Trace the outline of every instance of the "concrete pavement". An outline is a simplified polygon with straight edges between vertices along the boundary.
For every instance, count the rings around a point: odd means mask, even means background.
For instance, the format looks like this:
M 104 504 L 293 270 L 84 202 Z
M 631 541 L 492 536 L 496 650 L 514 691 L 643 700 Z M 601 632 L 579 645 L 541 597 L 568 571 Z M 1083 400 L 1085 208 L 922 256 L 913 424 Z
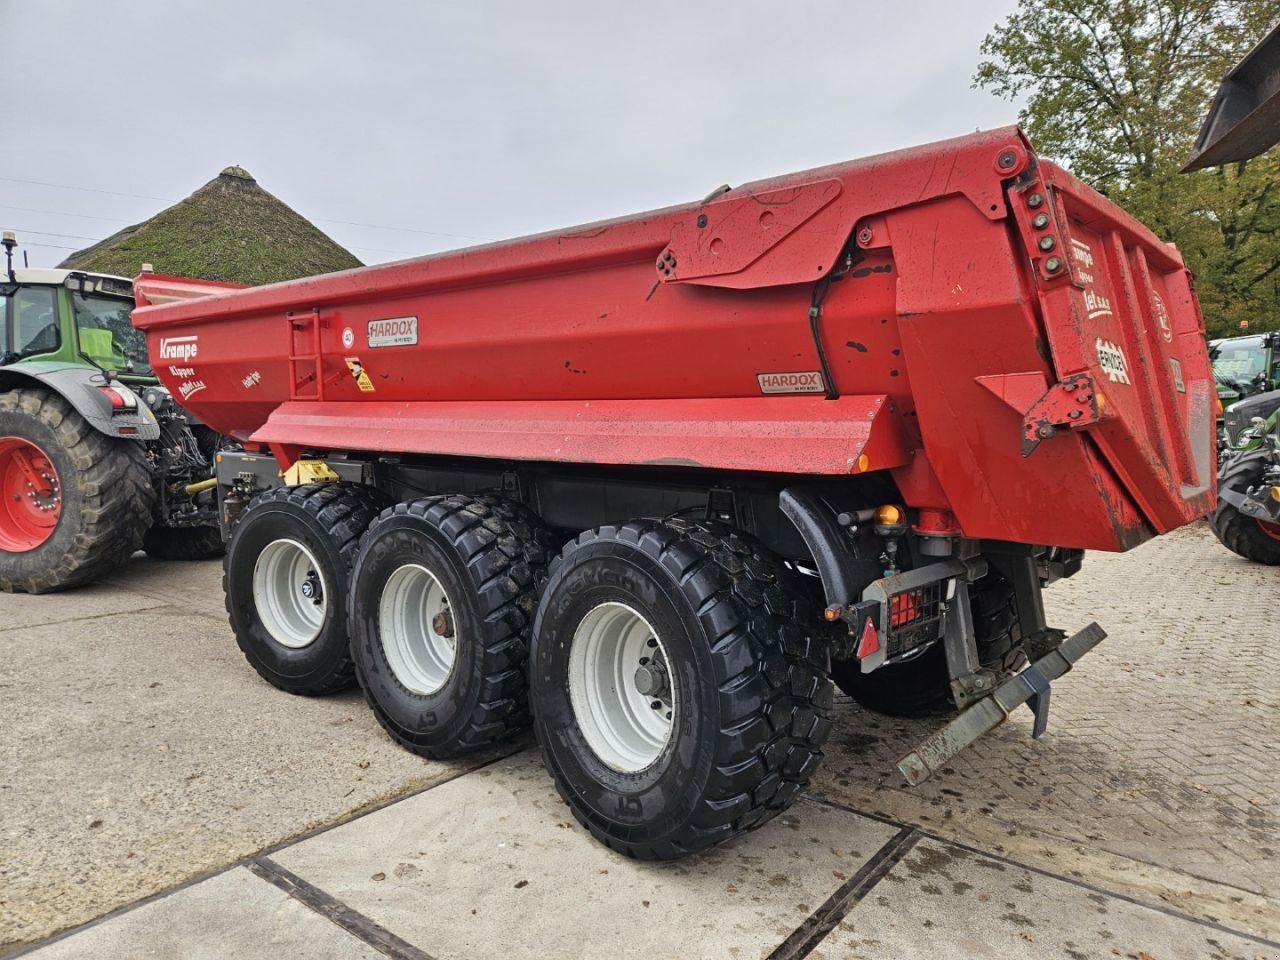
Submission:
M 874 716 L 842 700 L 824 764 L 807 799 L 759 832 L 689 862 L 635 865 L 594 844 L 572 821 L 529 747 L 508 758 L 433 765 L 400 751 L 385 738 L 356 693 L 313 701 L 285 696 L 261 682 L 239 655 L 222 615 L 218 565 L 134 562 L 111 583 L 57 597 L 0 597 L 0 687 L 6 731 L 0 743 L 0 954 L 36 941 L 36 957 L 526 956 L 849 957 L 1280 957 L 1277 857 L 1277 676 L 1256 666 L 1274 657 L 1276 571 L 1239 562 L 1199 526 L 1121 556 L 1090 555 L 1081 576 L 1051 588 L 1047 599 L 1054 622 L 1069 629 L 1098 618 L 1112 636 L 1055 688 L 1050 733 L 1029 741 L 1029 715 L 1015 718 L 920 788 L 905 788 L 892 762 L 937 721 L 902 722 Z M 117 909 L 124 911 L 40 946 L 39 939 Z

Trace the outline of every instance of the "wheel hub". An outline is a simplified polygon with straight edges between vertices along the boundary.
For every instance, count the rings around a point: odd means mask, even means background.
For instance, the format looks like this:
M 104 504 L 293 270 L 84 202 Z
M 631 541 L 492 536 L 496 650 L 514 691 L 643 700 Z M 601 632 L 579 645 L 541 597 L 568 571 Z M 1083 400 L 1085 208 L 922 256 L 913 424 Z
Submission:
M 569 658 L 569 694 L 579 729 L 599 759 L 613 769 L 627 774 L 642 771 L 657 761 L 671 737 L 677 704 L 669 670 L 666 650 L 647 619 L 630 605 L 609 601 L 589 610 L 575 631 Z
M 19 437 L 0 437 L 0 549 L 12 552 L 25 552 L 40 546 L 52 536 L 61 515 L 62 495 L 57 471 L 43 450 L 34 443 Z
M 412 693 L 424 696 L 432 695 L 443 689 L 453 672 L 456 656 L 455 624 L 450 601 L 441 581 L 432 571 L 419 564 L 409 563 L 395 569 L 387 579 L 379 603 L 379 636 L 388 665 L 399 683 Z
M 299 541 L 285 538 L 269 543 L 258 556 L 253 573 L 253 594 L 255 606 L 265 628 L 274 640 L 291 649 L 302 649 L 314 642 L 323 628 L 327 608 L 324 585 L 317 559 L 308 547 Z
M 324 599 L 323 594 L 323 588 L 318 575 L 315 570 L 309 570 L 302 582 L 300 589 L 303 597 L 316 604 L 322 604 Z
M 648 658 L 642 658 L 641 663 L 634 675 L 634 683 L 637 691 L 642 695 L 660 701 L 670 701 L 669 681 L 664 664 L 659 661 L 648 661 Z
M 452 616 L 450 610 L 446 608 L 435 614 L 432 620 L 432 628 L 435 633 L 445 638 L 454 638 L 454 626 Z

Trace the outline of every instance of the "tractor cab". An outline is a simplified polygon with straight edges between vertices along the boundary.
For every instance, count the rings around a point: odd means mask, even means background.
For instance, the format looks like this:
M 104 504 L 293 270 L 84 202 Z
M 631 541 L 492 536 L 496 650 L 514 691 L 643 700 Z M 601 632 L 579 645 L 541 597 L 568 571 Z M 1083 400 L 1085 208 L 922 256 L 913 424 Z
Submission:
M 1275 332 L 1210 341 L 1209 354 L 1219 397 L 1224 407 L 1248 397 L 1275 389 L 1280 379 L 1280 333 Z
M 94 367 L 113 372 L 120 381 L 142 385 L 157 382 L 147 355 L 145 336 L 131 326 L 131 313 L 134 304 L 130 279 L 65 269 L 9 269 L 0 278 L 0 316 L 4 325 L 0 333 L 0 366 L 33 361 Z

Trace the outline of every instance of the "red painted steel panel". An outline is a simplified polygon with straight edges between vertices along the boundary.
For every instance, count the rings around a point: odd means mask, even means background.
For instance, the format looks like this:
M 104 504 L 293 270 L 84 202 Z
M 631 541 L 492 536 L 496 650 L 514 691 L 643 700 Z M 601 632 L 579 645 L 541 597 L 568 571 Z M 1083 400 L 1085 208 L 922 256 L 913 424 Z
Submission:
M 294 402 L 280 406 L 253 437 L 254 442 L 299 445 L 315 449 L 431 453 L 467 457 L 628 465 L 701 467 L 730 470 L 763 470 L 805 474 L 846 475 L 903 465 L 908 459 L 907 447 L 883 395 L 842 397 L 835 401 L 797 397 L 774 397 L 680 400 L 547 401 L 536 405 L 505 401 L 412 403 Z
M 1018 129 L 1007 128 L 741 186 L 707 201 L 468 250 L 160 305 L 145 305 L 145 277 L 134 322 L 147 333 L 162 378 L 205 423 L 239 438 L 268 437 L 276 450 L 322 447 L 633 464 L 684 461 L 729 469 L 840 474 L 857 448 L 869 453 L 872 471 L 888 467 L 906 503 L 977 538 L 1119 550 L 1204 513 L 1212 503 L 1212 383 L 1191 281 L 1176 251 L 1096 193 L 1035 155 Z M 781 383 L 829 387 L 841 398 L 760 396 Z M 162 356 L 170 339 L 199 354 L 181 364 Z M 883 397 L 870 430 L 861 403 Z

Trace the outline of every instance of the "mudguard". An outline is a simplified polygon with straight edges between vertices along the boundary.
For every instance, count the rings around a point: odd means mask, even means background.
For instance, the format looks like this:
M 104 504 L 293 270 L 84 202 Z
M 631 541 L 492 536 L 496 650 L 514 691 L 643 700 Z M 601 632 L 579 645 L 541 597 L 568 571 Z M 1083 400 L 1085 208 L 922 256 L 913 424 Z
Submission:
M 138 397 L 135 409 L 122 412 L 113 408 L 111 397 L 101 388 L 108 385 L 104 373 L 71 364 L 52 362 L 24 362 L 0 367 L 0 392 L 29 385 L 32 381 L 41 384 L 64 398 L 96 430 L 104 435 L 144 441 L 159 439 L 160 427 L 152 411 Z M 128 392 L 128 387 L 114 381 L 113 386 Z

